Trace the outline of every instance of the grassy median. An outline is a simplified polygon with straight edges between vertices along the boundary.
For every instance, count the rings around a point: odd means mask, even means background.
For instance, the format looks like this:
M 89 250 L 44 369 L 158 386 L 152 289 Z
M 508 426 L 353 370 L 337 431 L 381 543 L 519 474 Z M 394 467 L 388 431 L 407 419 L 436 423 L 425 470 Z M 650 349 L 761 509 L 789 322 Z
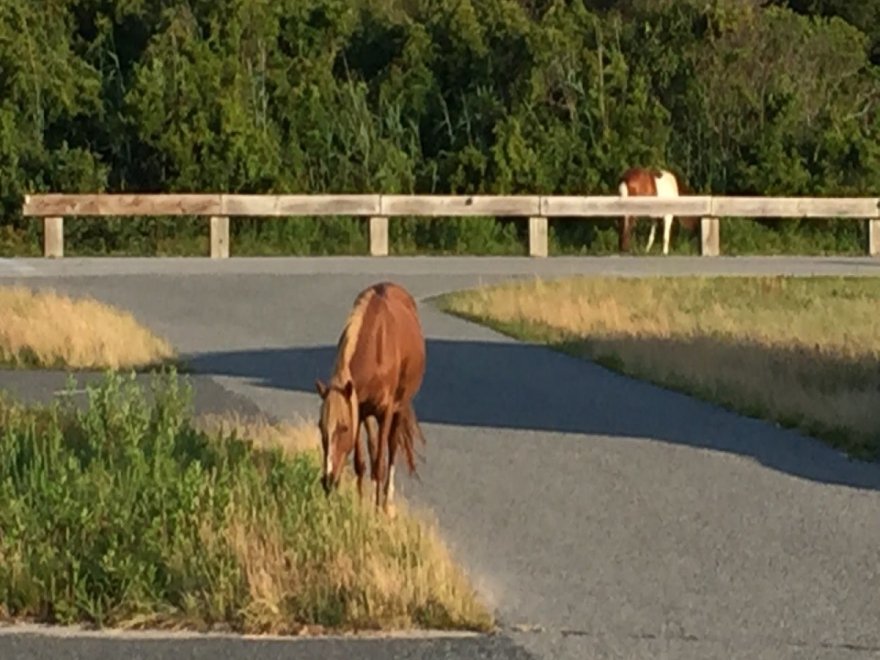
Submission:
M 489 630 L 494 623 L 462 571 L 452 560 L 433 526 L 398 502 L 398 514 L 393 520 L 374 512 L 368 497 L 361 505 L 349 478 L 338 495 L 326 498 L 319 484 L 320 462 L 315 424 L 281 425 L 232 417 L 192 418 L 188 385 L 172 372 L 154 375 L 150 396 L 132 379 L 110 373 L 100 384 L 88 387 L 88 404 L 58 403 L 50 407 L 26 407 L 6 398 L 0 403 L 0 619 L 132 628 L 171 628 L 285 634 L 372 629 L 443 628 Z
M 1 286 L 0 292 L 0 362 L 3 366 L 19 368 L 24 367 L 87 369 L 139 369 L 176 362 L 175 352 L 168 342 L 141 325 L 130 313 L 89 298 L 74 298 L 51 291 L 35 291 L 22 286 Z
M 880 459 L 880 278 L 784 277 L 621 278 L 577 277 L 548 281 L 520 281 L 448 294 L 437 301 L 444 310 L 486 324 L 520 339 L 538 341 L 596 361 L 614 370 L 711 400 L 728 408 L 807 432 L 861 458 Z

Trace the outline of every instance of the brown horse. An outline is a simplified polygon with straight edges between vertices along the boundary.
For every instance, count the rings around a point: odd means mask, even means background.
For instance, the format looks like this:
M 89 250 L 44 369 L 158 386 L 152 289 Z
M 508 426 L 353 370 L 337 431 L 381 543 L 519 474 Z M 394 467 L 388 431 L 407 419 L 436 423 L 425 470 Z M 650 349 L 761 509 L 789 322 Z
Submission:
M 673 172 L 666 170 L 635 167 L 629 169 L 621 175 L 618 186 L 621 197 L 642 196 L 675 197 L 689 192 Z M 630 252 L 630 240 L 635 223 L 633 216 L 626 216 L 620 219 L 619 230 L 619 251 Z M 673 216 L 669 214 L 663 217 L 663 255 L 668 254 Z M 645 251 L 650 253 L 655 237 L 658 218 L 652 218 L 650 233 Z M 693 232 L 696 228 L 699 221 L 695 218 L 679 218 L 679 225 Z
M 362 498 L 362 482 L 365 466 L 360 444 L 360 423 L 367 425 L 367 441 L 371 464 L 371 477 L 375 484 L 375 503 L 387 512 L 393 496 L 394 463 L 398 447 L 403 449 L 411 476 L 416 473 L 413 442 L 417 435 L 425 443 L 411 401 L 421 386 L 425 369 L 425 343 L 415 301 L 405 289 L 390 281 L 373 285 L 360 292 L 356 298 L 338 342 L 334 370 L 328 385 L 316 379 L 316 388 L 322 400 L 319 425 L 321 433 L 324 462 L 322 484 L 327 495 L 337 486 L 344 465 L 353 448 L 358 491 Z M 367 421 L 372 416 L 378 424 L 378 431 L 374 434 Z M 388 455 L 387 472 L 383 461 L 386 447 Z

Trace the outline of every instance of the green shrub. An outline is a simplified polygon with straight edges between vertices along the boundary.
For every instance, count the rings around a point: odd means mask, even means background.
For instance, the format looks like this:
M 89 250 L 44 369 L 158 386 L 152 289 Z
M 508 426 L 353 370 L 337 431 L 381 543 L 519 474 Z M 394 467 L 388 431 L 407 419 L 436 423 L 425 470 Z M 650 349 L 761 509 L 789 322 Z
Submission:
M 286 455 L 280 447 L 257 448 L 234 432 L 213 437 L 192 425 L 190 387 L 171 370 L 155 376 L 147 393 L 132 379 L 110 373 L 102 383 L 88 387 L 86 407 L 68 403 L 32 409 L 4 399 L 0 411 L 0 605 L 5 617 L 59 623 L 88 622 L 96 625 L 218 627 L 250 632 L 297 632 L 304 626 L 357 627 L 425 626 L 485 628 L 492 624 L 460 573 L 449 560 L 431 528 L 404 514 L 389 522 L 358 501 L 351 487 L 328 499 L 319 486 L 319 460 L 312 450 Z

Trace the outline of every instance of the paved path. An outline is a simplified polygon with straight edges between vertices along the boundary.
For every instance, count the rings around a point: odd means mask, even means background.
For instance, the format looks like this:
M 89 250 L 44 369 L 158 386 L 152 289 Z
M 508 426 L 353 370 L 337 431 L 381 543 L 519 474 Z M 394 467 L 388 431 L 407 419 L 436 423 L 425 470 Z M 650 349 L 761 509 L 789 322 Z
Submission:
M 880 658 L 880 467 L 852 462 L 817 442 L 538 347 L 515 343 L 488 330 L 442 314 L 423 302 L 421 308 L 428 341 L 428 373 L 416 406 L 429 441 L 420 484 L 398 475 L 399 491 L 435 515 L 453 549 L 498 612 L 504 629 L 501 639 L 396 643 L 377 652 L 423 657 L 660 658 Z M 444 291 L 517 276 L 553 276 L 571 273 L 655 275 L 774 273 L 880 275 L 880 261 L 867 259 L 677 258 L 467 259 L 468 258 L 235 259 L 224 262 L 180 259 L 17 260 L 14 269 L 0 265 L 0 279 L 88 294 L 131 309 L 141 320 L 171 339 L 214 384 L 276 416 L 315 416 L 314 378 L 327 376 L 339 330 L 357 290 L 379 278 L 395 278 L 422 299 Z M 55 658 L 59 648 L 72 657 L 111 657 L 100 641 L 78 642 L 77 648 L 48 640 L 25 647 Z M 227 657 L 273 657 L 280 651 L 237 644 L 221 646 Z M 292 641 L 284 657 L 306 657 L 315 650 Z M 185 652 L 192 657 L 216 655 L 207 641 Z M 134 642 L 128 654 L 161 657 Z M 9 648 L 0 636 L 0 657 Z

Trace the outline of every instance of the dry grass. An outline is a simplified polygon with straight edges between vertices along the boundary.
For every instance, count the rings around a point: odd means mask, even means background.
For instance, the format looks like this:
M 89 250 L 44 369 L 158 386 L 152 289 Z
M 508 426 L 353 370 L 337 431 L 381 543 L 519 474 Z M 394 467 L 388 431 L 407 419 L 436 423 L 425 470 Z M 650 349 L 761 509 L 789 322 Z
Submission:
M 237 412 L 228 412 L 221 414 L 203 414 L 194 418 L 193 423 L 194 428 L 214 436 L 228 436 L 233 434 L 237 437 L 246 439 L 251 442 L 253 447 L 258 449 L 279 448 L 289 457 L 301 452 L 308 451 L 316 452 L 320 451 L 320 434 L 317 424 L 301 418 L 295 422 L 277 422 L 264 415 L 243 415 Z
M 291 548 L 281 523 L 285 512 L 269 509 L 254 511 L 235 501 L 229 527 L 219 540 L 210 529 L 203 534 L 205 543 L 229 543 L 239 564 L 244 567 L 245 588 L 249 591 L 249 605 L 241 614 L 243 631 L 277 634 L 304 634 L 324 632 L 325 625 L 303 625 L 303 621 L 327 618 L 316 614 L 316 604 L 326 600 L 328 594 L 358 594 L 357 598 L 343 598 L 344 609 L 331 615 L 340 622 L 332 629 L 339 631 L 358 629 L 395 630 L 428 627 L 489 631 L 495 622 L 459 565 L 452 558 L 439 533 L 436 523 L 426 512 L 414 510 L 398 496 L 395 501 L 395 515 L 392 519 L 376 512 L 366 486 L 363 503 L 358 501 L 350 464 L 339 490 L 333 497 L 343 503 L 343 515 L 324 515 L 316 524 L 326 544 L 304 555 L 318 561 L 303 561 L 302 548 Z M 255 449 L 280 448 L 288 458 L 306 454 L 314 465 L 320 462 L 320 438 L 317 423 L 303 418 L 295 422 L 274 422 L 265 417 L 230 413 L 221 415 L 204 415 L 194 419 L 194 427 L 215 436 L 247 439 Z
M 880 458 L 880 278 L 590 278 L 578 277 L 558 280 L 518 282 L 451 294 L 440 301 L 447 311 L 488 324 L 515 337 L 548 343 L 625 373 L 688 392 L 737 410 L 809 432 L 861 457 Z
M 175 359 L 174 351 L 167 341 L 158 337 L 138 323 L 131 314 L 89 298 L 75 299 L 50 291 L 34 291 L 20 286 L 0 287 L 0 364 L 18 367 L 37 367 L 87 369 L 105 369 L 140 368 L 160 364 Z
M 465 629 L 485 632 L 491 630 L 494 624 L 491 616 L 474 591 L 460 567 L 453 561 L 434 524 L 398 503 L 398 514 L 391 520 L 372 510 L 368 501 L 357 503 L 355 494 L 349 491 L 342 496 L 350 498 L 356 512 L 341 526 L 335 529 L 332 549 L 322 549 L 313 562 L 297 560 L 278 521 L 283 517 L 280 512 L 263 512 L 259 517 L 243 510 L 232 513 L 233 524 L 226 530 L 224 543 L 229 543 L 239 564 L 244 567 L 244 583 L 249 595 L 248 606 L 240 612 L 242 629 L 253 633 L 294 634 L 364 630 L 406 630 L 416 628 Z M 348 595 L 330 604 L 328 596 L 332 594 Z M 315 620 L 329 623 L 303 624 Z

